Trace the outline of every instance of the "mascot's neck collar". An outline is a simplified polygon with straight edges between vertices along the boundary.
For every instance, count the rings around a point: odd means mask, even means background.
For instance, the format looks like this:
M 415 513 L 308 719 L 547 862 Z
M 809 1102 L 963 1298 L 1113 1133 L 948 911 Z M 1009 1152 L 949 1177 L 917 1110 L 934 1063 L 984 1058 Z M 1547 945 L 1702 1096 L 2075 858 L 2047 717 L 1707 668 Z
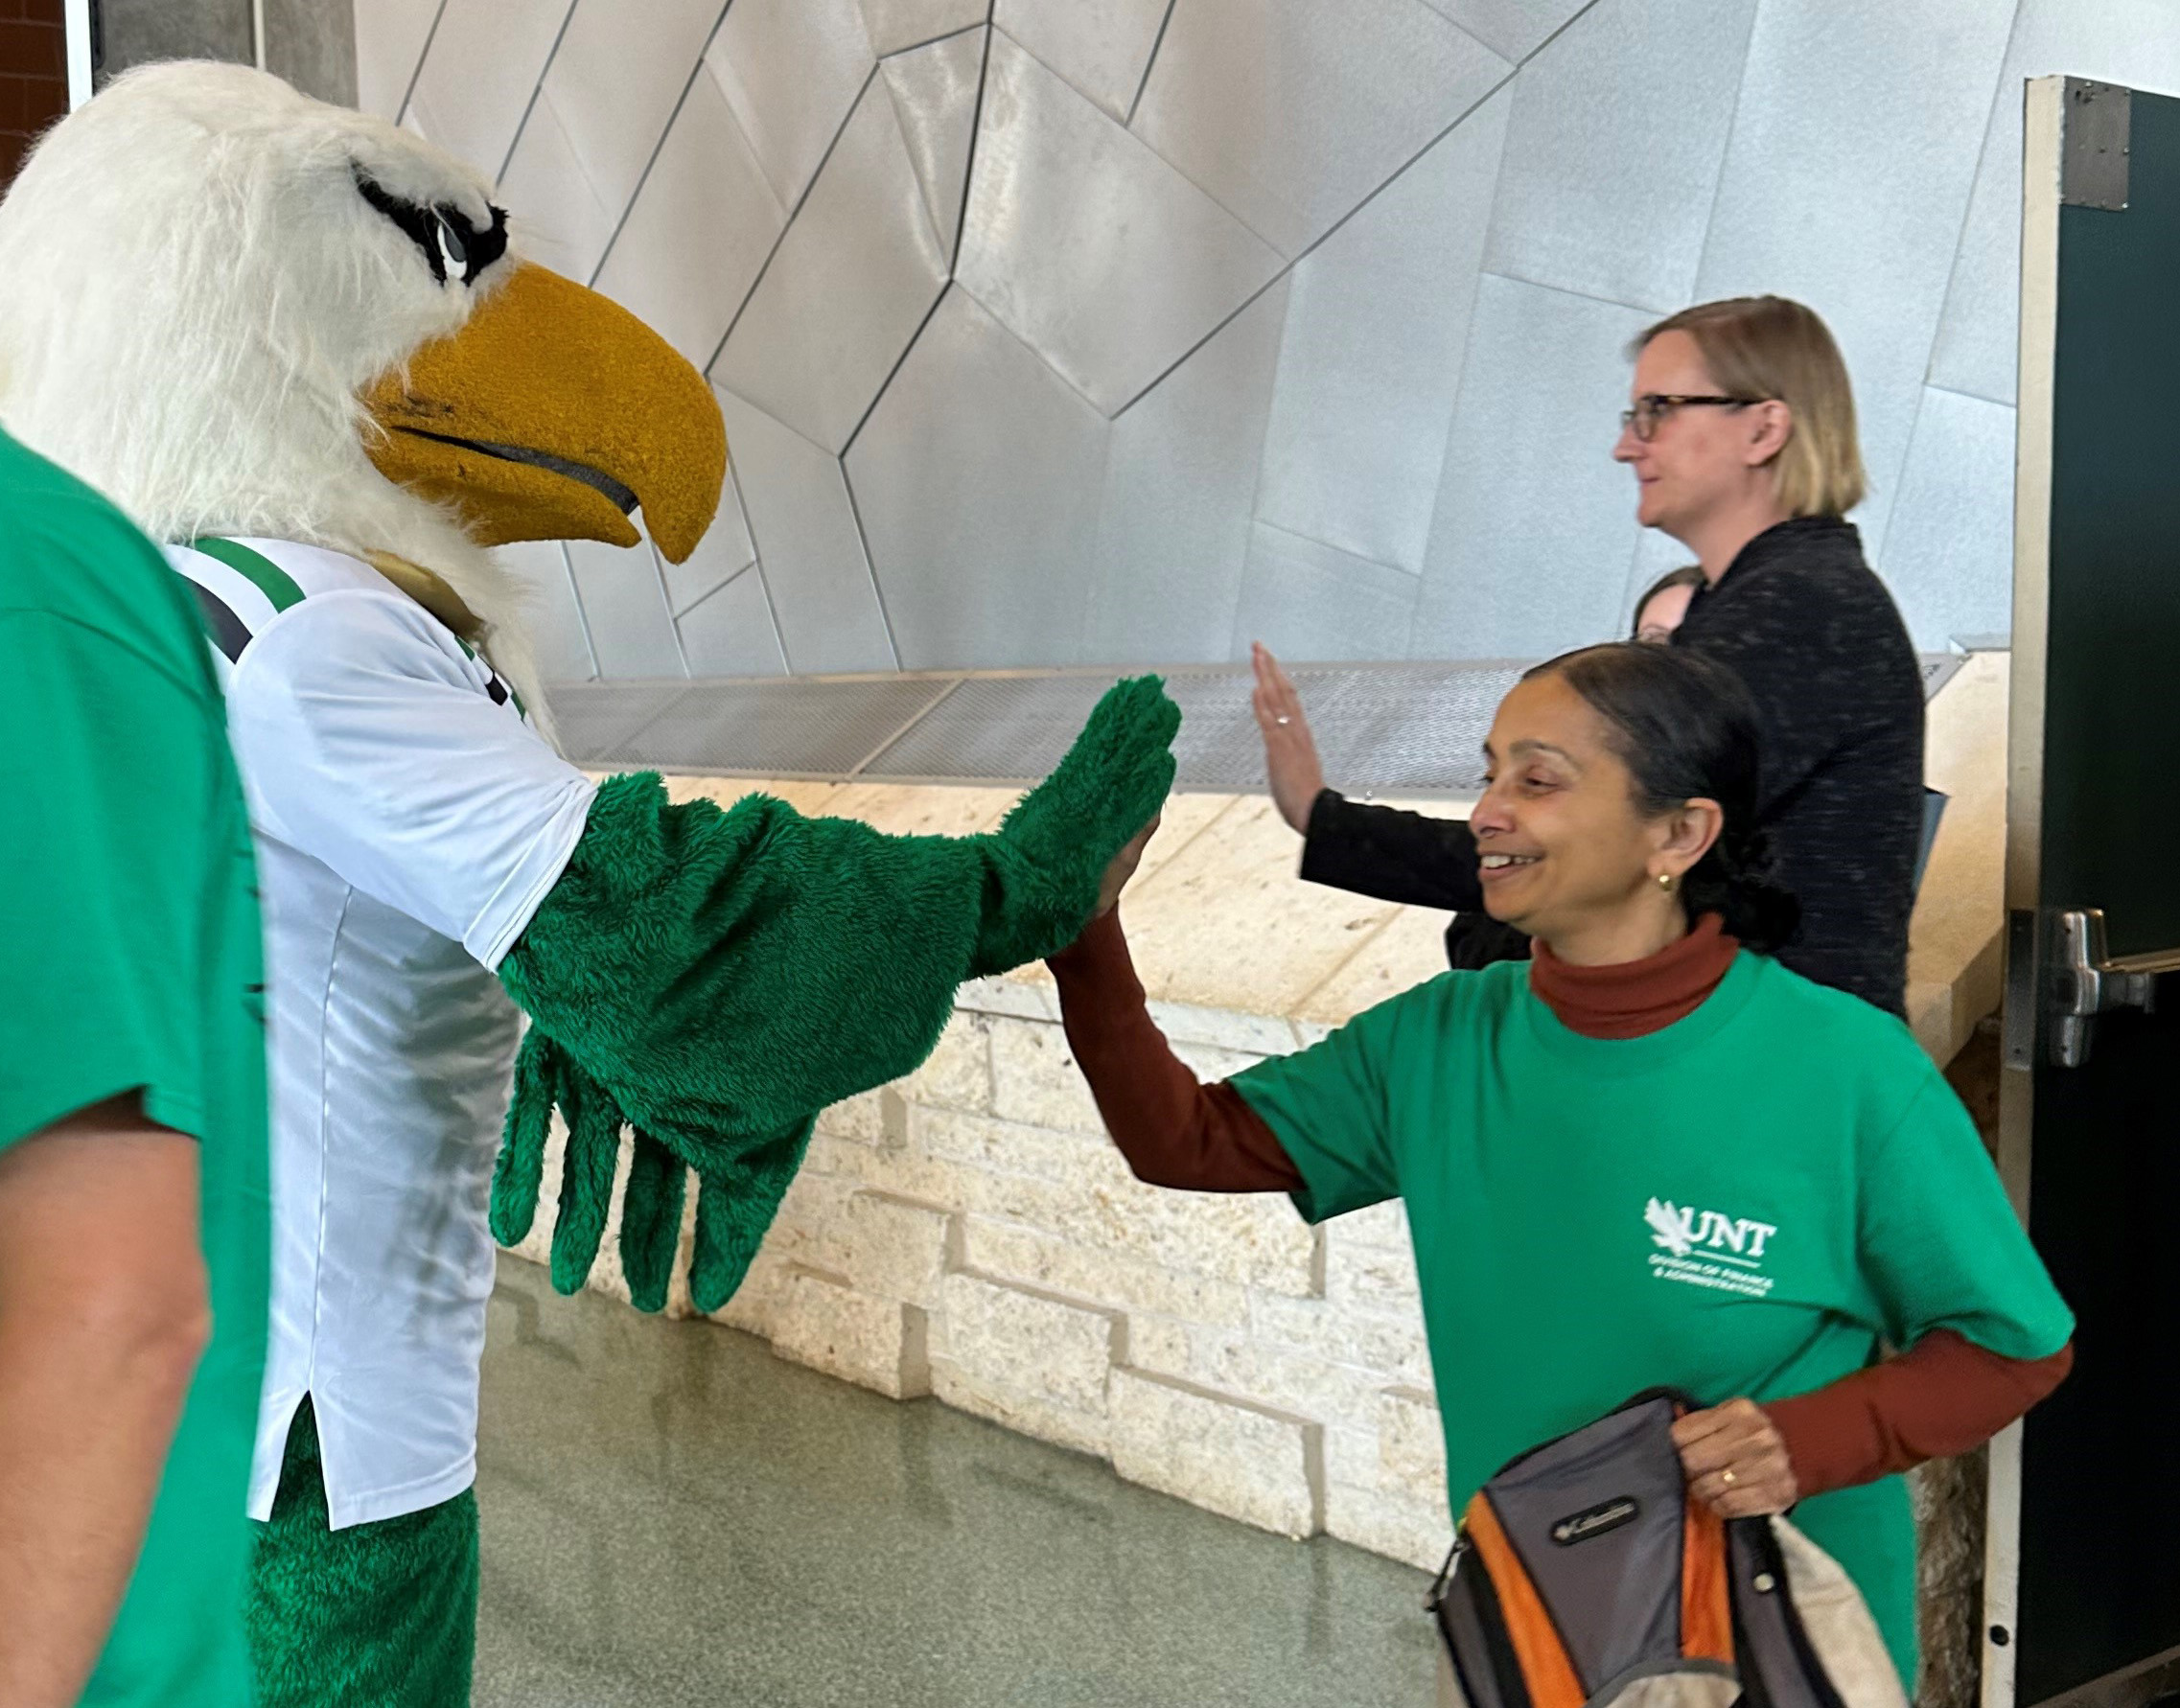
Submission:
M 462 639 L 475 645 L 482 642 L 488 626 L 476 615 L 450 585 L 436 573 L 389 552 L 373 549 L 362 554 L 371 565 Z

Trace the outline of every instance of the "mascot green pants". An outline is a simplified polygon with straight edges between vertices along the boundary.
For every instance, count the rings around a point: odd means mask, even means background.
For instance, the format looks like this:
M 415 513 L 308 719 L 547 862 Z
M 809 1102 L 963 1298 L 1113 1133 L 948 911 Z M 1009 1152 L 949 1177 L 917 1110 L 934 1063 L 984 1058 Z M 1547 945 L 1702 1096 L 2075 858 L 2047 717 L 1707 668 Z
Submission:
M 469 1702 L 477 1612 L 478 1522 L 474 1490 L 415 1513 L 335 1532 L 329 1529 L 315 1429 L 307 1401 L 292 1423 L 272 1519 L 257 1527 L 247 1623 L 256 1674 L 258 1708 L 320 1708 L 326 1704 L 384 1704 L 394 1708 L 456 1708 Z

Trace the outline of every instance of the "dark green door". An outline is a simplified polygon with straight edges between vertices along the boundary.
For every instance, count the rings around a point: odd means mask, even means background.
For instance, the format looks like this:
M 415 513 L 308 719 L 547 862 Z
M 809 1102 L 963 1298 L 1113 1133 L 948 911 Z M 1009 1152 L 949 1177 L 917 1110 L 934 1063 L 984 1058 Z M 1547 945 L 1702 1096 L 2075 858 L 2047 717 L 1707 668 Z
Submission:
M 2002 1161 L 2053 1276 L 2078 1316 L 2075 1377 L 1995 1451 L 1985 1702 L 2035 1705 L 2076 1691 L 2082 1703 L 2135 1704 L 2180 1687 L 2180 980 L 2158 977 L 2180 947 L 2180 100 L 2050 79 L 2029 88 L 2008 886 L 2010 942 Z

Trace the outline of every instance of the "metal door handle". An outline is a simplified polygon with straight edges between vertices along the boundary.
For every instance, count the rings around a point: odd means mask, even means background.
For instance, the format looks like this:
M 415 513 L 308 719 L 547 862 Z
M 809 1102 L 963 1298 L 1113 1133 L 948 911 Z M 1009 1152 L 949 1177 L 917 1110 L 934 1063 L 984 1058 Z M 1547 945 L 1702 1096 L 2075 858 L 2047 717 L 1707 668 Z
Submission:
M 2080 1067 L 2089 1053 L 2091 1024 L 2097 1015 L 2126 1007 L 2154 1012 L 2156 977 L 2165 972 L 2180 971 L 2180 947 L 2116 958 L 2108 954 L 2105 916 L 2100 908 L 2064 911 L 2057 917 L 2049 980 L 2049 1007 L 2052 1018 L 2052 1051 L 2057 1066 Z

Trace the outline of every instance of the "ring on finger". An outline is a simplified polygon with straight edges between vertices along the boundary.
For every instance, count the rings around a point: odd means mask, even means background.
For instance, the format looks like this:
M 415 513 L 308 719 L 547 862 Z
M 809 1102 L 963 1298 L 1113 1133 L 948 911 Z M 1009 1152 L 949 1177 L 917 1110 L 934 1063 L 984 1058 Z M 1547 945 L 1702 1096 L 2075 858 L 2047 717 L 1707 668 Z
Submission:
M 1287 726 L 1290 724 L 1291 720 L 1288 715 L 1282 714 L 1275 717 L 1275 723 L 1279 726 Z
M 1721 1482 L 1728 1487 L 1732 1487 L 1737 1481 L 1735 1471 L 1729 1467 L 1723 1470 L 1721 1474 Z

